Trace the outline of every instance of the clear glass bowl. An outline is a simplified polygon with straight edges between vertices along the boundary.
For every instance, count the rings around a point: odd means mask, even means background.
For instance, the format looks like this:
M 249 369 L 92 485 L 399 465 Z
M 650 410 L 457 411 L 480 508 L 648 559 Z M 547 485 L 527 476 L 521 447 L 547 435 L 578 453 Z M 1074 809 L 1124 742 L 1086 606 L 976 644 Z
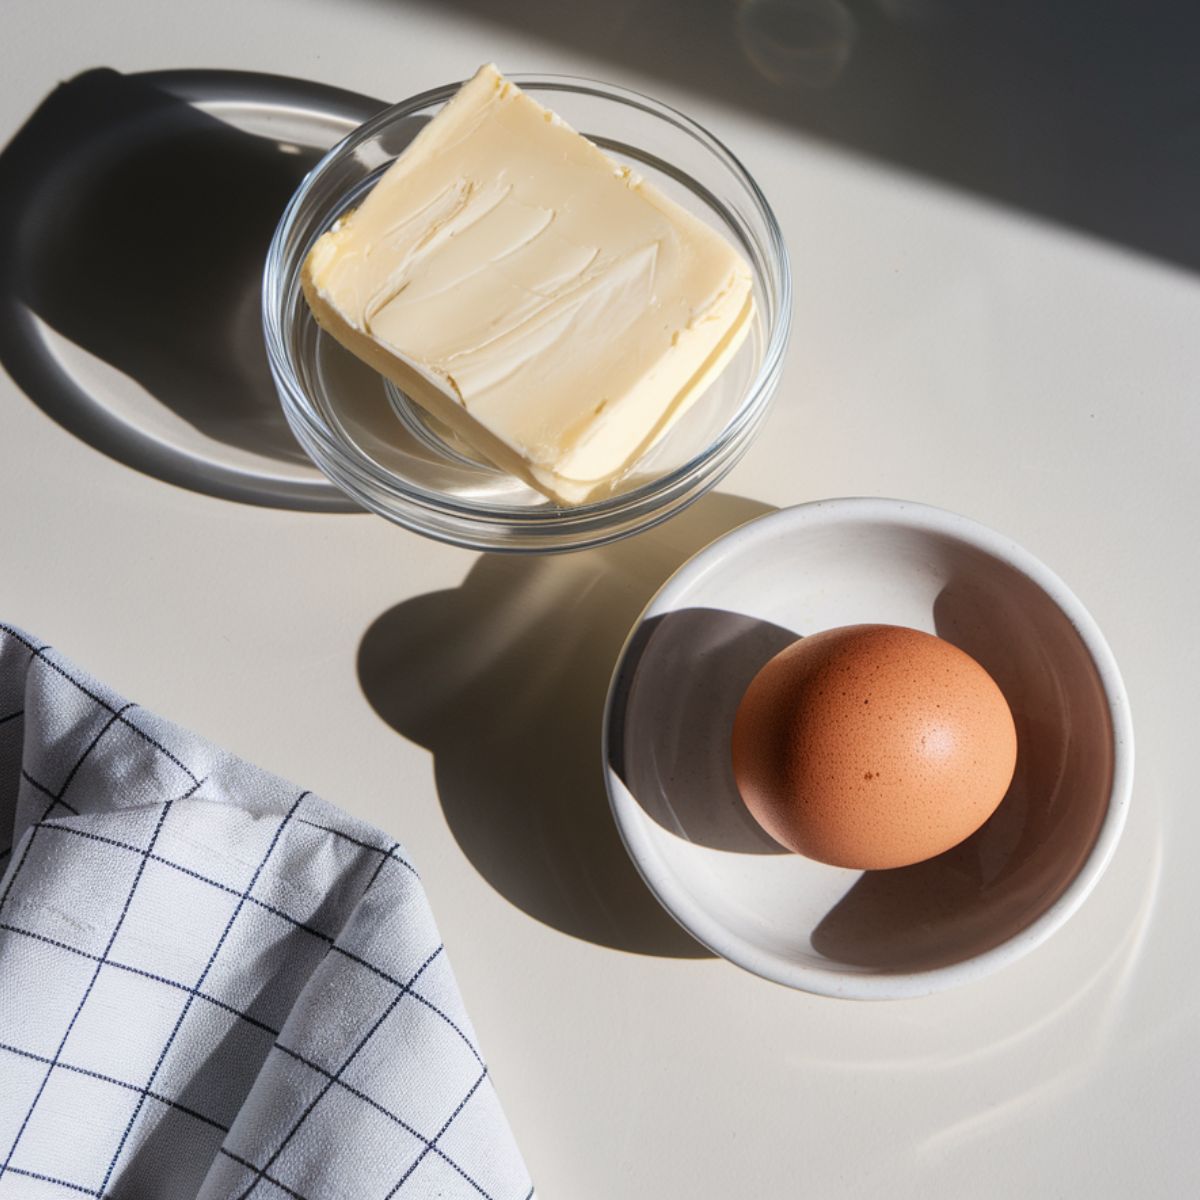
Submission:
M 609 84 L 562 76 L 516 77 L 515 83 L 582 133 L 734 241 L 751 264 L 757 312 L 749 335 L 721 376 L 634 469 L 615 494 L 579 507 L 560 507 L 529 486 L 486 462 L 317 326 L 301 294 L 300 268 L 315 239 L 344 211 L 356 206 L 380 175 L 460 85 L 443 86 L 388 108 L 337 144 L 307 176 L 285 210 L 268 252 L 263 287 L 263 320 L 269 362 L 288 422 L 304 450 L 332 481 L 361 505 L 417 532 L 451 543 L 484 550 L 561 551 L 601 544 L 638 532 L 673 515 L 713 486 L 741 457 L 762 421 L 780 374 L 791 313 L 790 276 L 782 235 L 770 207 L 749 173 L 722 144 L 688 117 L 650 98 Z

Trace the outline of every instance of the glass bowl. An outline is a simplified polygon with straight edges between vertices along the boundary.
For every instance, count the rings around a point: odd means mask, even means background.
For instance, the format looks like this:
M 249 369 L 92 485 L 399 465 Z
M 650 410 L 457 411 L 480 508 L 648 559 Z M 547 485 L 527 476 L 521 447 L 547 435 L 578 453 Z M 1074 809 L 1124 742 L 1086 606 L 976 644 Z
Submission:
M 364 507 L 419 533 L 462 546 L 493 551 L 563 551 L 601 544 L 638 532 L 673 515 L 711 488 L 741 457 L 761 423 L 780 373 L 791 318 L 790 275 L 782 235 L 769 205 L 748 172 L 722 144 L 688 117 L 652 99 L 607 83 L 553 75 L 516 77 L 513 82 L 609 153 L 731 239 L 744 254 L 753 274 L 756 315 L 744 344 L 719 377 L 611 495 L 577 507 L 561 507 L 521 481 L 491 465 L 318 327 L 301 295 L 300 270 L 311 245 L 344 211 L 358 205 L 383 171 L 461 85 L 442 86 L 388 108 L 341 141 L 311 170 L 287 206 L 268 251 L 263 285 L 263 322 L 269 362 L 288 422 L 302 447 L 331 481 Z

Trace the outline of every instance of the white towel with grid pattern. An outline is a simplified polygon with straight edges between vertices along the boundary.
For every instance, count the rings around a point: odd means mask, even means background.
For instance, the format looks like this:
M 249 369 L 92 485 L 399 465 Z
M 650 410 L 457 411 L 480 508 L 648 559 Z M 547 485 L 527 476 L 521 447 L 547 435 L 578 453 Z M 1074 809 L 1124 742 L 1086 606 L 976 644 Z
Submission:
M 418 876 L 400 846 L 324 802 L 129 703 L 23 632 L 0 625 L 0 1198 L 89 1196 L 119 1200 L 321 1200 L 530 1199 L 533 1190 L 480 1054 Z

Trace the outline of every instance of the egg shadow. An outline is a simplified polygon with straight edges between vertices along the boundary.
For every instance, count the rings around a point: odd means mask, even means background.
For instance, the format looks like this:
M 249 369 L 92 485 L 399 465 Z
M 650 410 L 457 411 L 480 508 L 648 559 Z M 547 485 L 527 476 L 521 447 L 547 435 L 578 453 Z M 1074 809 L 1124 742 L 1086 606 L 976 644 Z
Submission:
M 604 547 L 563 556 L 482 555 L 459 587 L 406 600 L 378 617 L 361 639 L 356 666 L 363 692 L 380 717 L 398 732 L 432 751 L 439 804 L 459 845 L 478 872 L 511 903 L 547 925 L 589 942 L 640 954 L 700 958 L 709 954 L 671 919 L 644 885 L 618 837 L 606 796 L 601 738 L 606 692 L 623 644 L 648 599 L 685 560 L 724 532 L 770 510 L 767 505 L 730 495 L 710 494 L 651 532 Z
M 1006 697 L 1017 729 L 1018 753 L 1013 781 L 998 809 L 971 837 L 940 856 L 905 868 L 865 872 L 813 931 L 812 946 L 826 958 L 863 968 L 896 971 L 930 970 L 974 957 L 998 946 L 1025 929 L 1061 895 L 1083 865 L 1094 844 L 1105 815 L 1111 783 L 1112 744 L 1103 692 L 1093 663 L 1069 621 L 1030 580 L 1015 579 L 1009 571 L 1001 588 L 979 574 L 950 576 L 932 605 L 935 631 L 984 666 Z
M 176 486 L 242 503 L 323 512 L 361 511 L 313 468 L 287 426 L 271 376 L 262 337 L 261 296 L 263 266 L 274 229 L 291 195 L 328 146 L 294 143 L 303 134 L 333 140 L 383 107 L 379 101 L 322 85 L 256 73 L 192 70 L 127 75 L 98 67 L 58 86 L 31 115 L 0 155 L 0 362 L 31 401 L 67 431 L 118 462 Z M 287 113 L 277 138 L 252 134 L 204 111 L 211 101 L 223 111 Z
M 645 813 L 666 830 L 694 844 L 737 853 L 778 854 L 787 852 L 761 829 L 740 798 L 732 770 L 731 743 L 734 720 L 741 697 L 761 666 L 800 635 L 791 630 L 741 614 L 706 608 L 684 608 L 645 621 L 631 641 L 614 682 L 612 717 L 607 748 L 611 767 Z

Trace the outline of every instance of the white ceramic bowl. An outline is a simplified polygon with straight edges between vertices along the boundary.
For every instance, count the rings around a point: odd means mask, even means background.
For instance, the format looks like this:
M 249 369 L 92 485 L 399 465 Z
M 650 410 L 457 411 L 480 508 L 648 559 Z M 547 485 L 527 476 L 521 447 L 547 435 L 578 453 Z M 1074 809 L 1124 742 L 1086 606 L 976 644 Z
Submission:
M 613 678 L 604 731 L 605 770 L 612 808 L 625 845 L 653 893 L 686 929 L 714 952 L 763 977 L 810 992 L 861 999 L 917 996 L 981 976 L 1039 945 L 1079 907 L 1108 864 L 1124 825 L 1132 784 L 1133 738 L 1127 698 L 1115 661 L 1093 619 L 1060 578 L 1012 541 L 966 518 L 917 504 L 881 499 L 843 499 L 808 504 L 761 517 L 718 540 L 683 566 L 652 600 L 630 637 Z M 737 797 L 728 756 L 733 716 L 744 688 L 765 660 L 797 636 L 835 626 L 870 622 L 898 624 L 934 632 L 966 650 L 986 667 L 1010 701 L 1019 734 L 1018 764 L 1011 789 L 993 817 L 963 844 L 928 862 L 890 871 L 861 872 L 831 867 L 785 852 L 762 833 Z

